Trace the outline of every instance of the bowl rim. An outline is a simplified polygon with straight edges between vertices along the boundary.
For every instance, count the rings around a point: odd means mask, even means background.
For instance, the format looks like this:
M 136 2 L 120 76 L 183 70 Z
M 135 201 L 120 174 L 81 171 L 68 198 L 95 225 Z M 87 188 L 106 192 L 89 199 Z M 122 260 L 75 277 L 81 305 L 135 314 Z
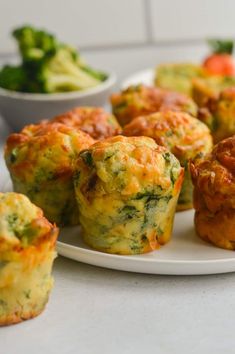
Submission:
M 107 79 L 96 86 L 91 88 L 79 91 L 75 91 L 56 93 L 28 93 L 8 90 L 0 87 L 0 97 L 5 97 L 18 99 L 23 100 L 49 101 L 53 101 L 64 100 L 79 98 L 87 97 L 102 92 L 107 89 L 111 87 L 115 84 L 117 80 L 117 75 L 113 72 L 105 71 L 108 75 Z

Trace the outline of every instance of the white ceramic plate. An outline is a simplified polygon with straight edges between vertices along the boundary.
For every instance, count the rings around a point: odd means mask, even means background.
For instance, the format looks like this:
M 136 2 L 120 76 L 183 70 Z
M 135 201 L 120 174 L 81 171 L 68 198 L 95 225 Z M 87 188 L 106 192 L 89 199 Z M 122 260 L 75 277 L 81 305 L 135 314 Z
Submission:
M 142 71 L 136 73 L 130 76 L 124 80 L 121 84 L 122 89 L 124 89 L 131 85 L 145 84 L 146 85 L 154 85 L 154 69 L 149 68 L 151 69 L 146 69 Z
M 178 275 L 188 275 L 211 274 L 230 272 L 235 271 L 235 255 L 234 251 L 229 251 L 217 248 L 199 239 L 195 234 L 193 224 L 193 216 L 194 212 L 192 211 L 181 212 L 176 214 L 172 239 L 169 243 L 158 250 L 147 254 L 131 256 L 112 255 L 96 251 L 91 249 L 83 243 L 80 234 L 80 227 L 65 228 L 61 231 L 57 245 L 57 250 L 60 255 L 70 258 L 74 260 L 97 266 L 125 271 L 155 274 Z M 0 191 L 7 191 L 11 190 L 11 184 L 7 176 L 5 182 L 0 184 Z

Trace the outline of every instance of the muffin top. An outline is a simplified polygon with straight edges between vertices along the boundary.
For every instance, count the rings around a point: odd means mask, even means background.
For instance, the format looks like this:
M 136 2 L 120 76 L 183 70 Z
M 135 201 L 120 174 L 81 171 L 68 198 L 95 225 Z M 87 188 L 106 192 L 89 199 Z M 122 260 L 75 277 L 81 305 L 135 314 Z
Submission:
M 7 251 L 10 249 L 19 250 L 31 245 L 36 245 L 44 241 L 52 236 L 51 232 L 53 231 L 57 233 L 57 229 L 44 217 L 41 209 L 32 204 L 28 198 L 24 195 L 11 192 L 7 193 L 0 193 L 0 251 Z
M 121 134 L 122 130 L 119 124 L 114 116 L 101 108 L 85 107 L 77 107 L 72 110 L 65 113 L 61 115 L 57 116 L 50 121 L 55 122 L 59 122 L 71 127 L 79 129 L 90 135 L 92 137 L 97 140 L 101 140 L 108 137 L 117 135 Z
M 203 78 L 195 77 L 192 81 L 192 97 L 199 107 L 203 107 L 212 101 L 218 98 L 220 92 L 228 88 L 234 87 L 235 85 L 235 81 L 234 77 L 230 77 L 215 75 L 210 75 L 210 76 Z
M 214 143 L 216 143 L 228 137 L 232 136 L 235 132 L 235 86 L 221 89 L 219 92 L 213 92 L 213 90 L 204 84 L 204 88 L 200 81 L 196 84 L 198 85 L 194 84 L 194 95 L 196 100 L 200 107 L 198 114 L 198 118 L 202 121 L 206 123 L 212 132 Z
M 197 113 L 197 108 L 195 103 L 187 96 L 183 94 L 158 88 L 141 85 L 131 86 L 125 90 L 117 94 L 113 94 L 111 97 L 111 101 L 113 108 L 113 112 L 119 121 L 121 125 L 127 124 L 133 119 L 138 116 L 144 115 L 159 111 L 164 111 L 168 110 L 177 111 L 184 111 L 189 113 L 195 116 Z
M 209 210 L 216 211 L 231 208 L 235 208 L 235 135 L 222 141 L 215 146 L 211 154 L 209 154 L 203 159 L 199 159 L 192 163 L 190 165 L 193 183 L 197 189 L 203 196 Z
M 184 93 L 191 96 L 192 83 L 192 79 L 196 77 L 205 77 L 206 73 L 201 65 L 197 65 L 190 63 L 184 62 L 186 63 L 165 63 L 157 66 L 155 70 L 155 79 L 154 79 L 156 86 Z
M 227 88 L 222 91 L 221 92 L 216 102 L 212 108 L 211 107 L 211 112 L 213 116 L 214 120 L 214 131 L 213 133 L 214 141 L 217 142 L 234 134 L 235 134 L 235 87 L 230 87 L 232 88 Z
M 208 127 L 197 119 L 184 112 L 178 112 L 169 111 L 165 112 L 161 112 L 155 113 L 145 116 L 135 118 L 132 122 L 125 126 L 123 133 L 127 136 L 147 136 L 153 138 L 156 142 L 158 144 L 166 147 L 179 159 L 182 164 L 191 158 L 193 158 L 200 153 L 208 153 L 212 148 L 212 139 Z
M 26 126 L 21 133 L 16 134 L 12 134 L 8 137 L 5 149 L 5 157 L 8 167 L 15 177 L 19 176 L 26 181 L 37 181 L 40 183 L 45 180 L 52 180 L 59 178 L 71 177 L 72 171 L 72 166 L 71 161 L 76 158 L 80 151 L 90 146 L 94 141 L 89 135 L 83 132 L 64 125 L 59 123 L 52 124 L 43 124 Z
M 158 146 L 153 139 L 145 137 L 129 137 L 117 136 L 101 142 L 97 142 L 88 149 L 81 152 L 77 163 L 78 171 L 75 180 L 75 186 L 79 185 L 83 194 L 86 194 L 87 198 L 91 199 L 95 196 L 100 196 L 111 193 L 118 198 L 122 195 L 124 198 L 133 195 L 140 195 L 150 192 L 157 187 L 159 194 L 163 194 L 172 191 L 177 181 L 179 181 L 179 176 L 183 174 L 183 170 L 175 157 L 163 147 Z

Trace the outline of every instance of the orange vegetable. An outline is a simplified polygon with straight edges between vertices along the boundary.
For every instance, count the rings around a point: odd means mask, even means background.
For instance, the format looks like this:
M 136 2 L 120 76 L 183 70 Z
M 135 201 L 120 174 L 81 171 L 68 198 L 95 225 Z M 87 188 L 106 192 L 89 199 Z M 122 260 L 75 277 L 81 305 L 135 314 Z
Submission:
M 210 40 L 209 43 L 210 47 L 212 48 L 213 54 L 209 55 L 203 62 L 203 66 L 210 74 L 214 75 L 235 76 L 235 63 L 232 55 L 233 47 L 233 41 Z

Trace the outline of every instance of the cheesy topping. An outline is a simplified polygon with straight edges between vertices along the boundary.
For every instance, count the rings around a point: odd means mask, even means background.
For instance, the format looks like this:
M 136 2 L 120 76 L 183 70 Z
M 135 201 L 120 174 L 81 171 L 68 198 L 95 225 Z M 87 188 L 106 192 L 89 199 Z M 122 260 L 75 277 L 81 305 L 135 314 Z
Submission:
M 129 254 L 146 252 L 156 248 L 161 243 L 165 243 L 169 238 L 173 219 L 174 211 L 181 185 L 183 172 L 177 159 L 164 148 L 157 145 L 152 139 L 143 137 L 135 138 L 130 138 L 118 136 L 95 144 L 88 149 L 81 152 L 77 164 L 77 172 L 75 176 L 75 189 L 80 211 L 80 221 L 83 227 L 85 241 L 94 247 L 108 252 Z
M 41 210 L 30 202 L 30 200 L 25 196 L 20 194 L 12 193 L 5 193 L 7 194 L 0 193 L 0 251 L 6 248 L 7 245 L 11 247 L 18 245 L 22 247 L 26 247 L 30 244 L 37 242 L 40 237 L 43 237 L 51 231 L 53 227 L 44 217 L 43 219 L 43 214 Z
M 77 217 L 77 209 L 73 187 L 73 162 L 76 158 L 81 150 L 90 146 L 94 141 L 90 136 L 80 131 L 75 131 L 71 128 L 58 123 L 48 124 L 31 125 L 24 128 L 20 134 L 13 134 L 8 138 L 5 151 L 5 159 L 12 178 L 14 189 L 17 192 L 25 194 L 30 198 L 30 200 L 43 209 L 45 214 L 50 220 L 59 224 L 75 224 L 78 222 Z
M 180 111 L 187 112 L 195 116 L 197 115 L 197 107 L 193 100 L 187 96 L 183 94 L 176 92 L 165 90 L 158 87 L 153 87 L 141 85 L 131 86 L 119 93 L 113 94 L 111 97 L 111 103 L 113 108 L 113 112 L 119 121 L 121 125 L 127 124 L 132 120 L 138 116 L 145 115 L 156 112 L 162 112 L 170 110 L 175 111 Z
M 61 115 L 57 116 L 47 123 L 54 122 L 59 122 L 71 127 L 75 129 L 79 129 L 83 131 L 88 134 L 96 140 L 101 140 L 116 135 L 121 134 L 122 130 L 114 115 L 107 112 L 104 109 L 96 107 L 77 107 L 72 110 L 65 113 Z
M 181 166 L 185 168 L 185 176 L 184 181 L 179 199 L 178 209 L 182 210 L 192 207 L 192 187 L 191 178 L 188 169 L 188 164 L 189 160 L 193 159 L 200 155 L 204 155 L 212 150 L 212 139 L 208 127 L 197 119 L 184 112 L 176 112 L 168 111 L 166 112 L 160 112 L 145 116 L 135 118 L 132 122 L 125 126 L 123 133 L 128 136 L 147 136 L 153 138 L 158 144 L 166 147 L 179 159 Z

